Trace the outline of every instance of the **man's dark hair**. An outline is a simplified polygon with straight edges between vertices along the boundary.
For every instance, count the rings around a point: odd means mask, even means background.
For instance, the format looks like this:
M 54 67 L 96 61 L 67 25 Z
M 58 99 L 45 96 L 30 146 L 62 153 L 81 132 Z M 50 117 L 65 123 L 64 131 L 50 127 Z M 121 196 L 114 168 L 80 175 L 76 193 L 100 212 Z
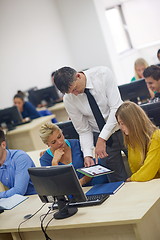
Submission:
M 158 80 L 156 81 L 160 80 L 160 67 L 155 65 L 152 65 L 148 67 L 144 70 L 143 74 L 144 78 L 151 77 L 155 80 Z
M 57 88 L 63 93 L 68 93 L 70 87 L 75 80 L 75 78 L 74 77 L 77 72 L 72 68 L 68 67 L 64 67 L 59 69 L 55 72 L 54 77 L 54 82 Z
M 6 141 L 5 136 L 5 135 L 2 129 L 0 129 L 0 144 L 4 141 Z
M 51 73 L 51 77 L 54 77 L 55 71 Z
M 160 49 L 157 51 L 157 56 L 159 60 Z

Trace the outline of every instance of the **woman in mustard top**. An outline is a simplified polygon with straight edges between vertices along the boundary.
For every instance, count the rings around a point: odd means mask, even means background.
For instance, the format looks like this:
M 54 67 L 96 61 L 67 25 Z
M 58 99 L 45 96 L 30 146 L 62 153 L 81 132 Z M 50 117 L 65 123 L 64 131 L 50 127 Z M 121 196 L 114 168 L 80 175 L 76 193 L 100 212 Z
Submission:
M 160 178 L 160 131 L 150 120 L 146 114 L 143 109 L 134 103 L 129 101 L 126 101 L 119 107 L 116 113 L 116 117 L 124 137 L 124 143 L 128 149 L 128 160 L 130 168 L 132 173 L 131 177 L 126 180 L 128 181 L 141 181 L 141 182 L 150 180 L 154 178 Z

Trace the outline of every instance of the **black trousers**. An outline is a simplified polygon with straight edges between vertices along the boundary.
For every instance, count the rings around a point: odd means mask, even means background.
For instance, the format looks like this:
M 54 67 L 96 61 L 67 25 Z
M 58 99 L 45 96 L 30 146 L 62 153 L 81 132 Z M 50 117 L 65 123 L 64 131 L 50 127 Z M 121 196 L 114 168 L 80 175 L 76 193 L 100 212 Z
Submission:
M 108 179 L 109 177 L 109 181 L 113 182 L 118 181 L 124 181 L 128 178 L 121 152 L 122 151 L 124 152 L 127 157 L 128 155 L 127 150 L 124 146 L 122 132 L 119 130 L 112 134 L 112 147 L 106 146 L 106 152 L 107 152 L 109 156 L 105 158 L 101 159 L 101 164 L 114 171 L 113 173 L 109 174 Z M 94 134 L 94 139 L 96 144 L 96 139 L 98 138 L 98 134 Z

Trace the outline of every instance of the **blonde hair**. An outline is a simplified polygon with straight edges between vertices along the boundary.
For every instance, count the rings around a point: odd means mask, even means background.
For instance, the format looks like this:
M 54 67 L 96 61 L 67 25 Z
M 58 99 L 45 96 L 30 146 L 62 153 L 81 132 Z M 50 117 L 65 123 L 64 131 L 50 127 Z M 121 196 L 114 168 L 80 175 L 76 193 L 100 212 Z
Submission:
M 130 135 L 126 135 L 123 133 L 125 147 L 129 146 L 134 149 L 137 147 L 141 151 L 142 155 L 142 163 L 143 163 L 147 153 L 148 147 L 151 137 L 153 133 L 157 128 L 150 120 L 146 114 L 143 109 L 136 104 L 132 102 L 128 101 L 126 101 L 118 108 L 116 114 L 116 119 L 119 115 L 119 117 L 126 126 L 128 128 L 129 134 Z
M 57 130 L 61 131 L 61 130 L 57 125 L 50 122 L 47 122 L 41 126 L 39 131 L 40 133 L 40 137 L 45 145 L 46 143 L 47 145 L 48 139 L 48 137 L 53 134 L 53 132 L 57 131 Z
M 140 78 L 139 77 L 137 73 L 136 68 L 137 67 L 140 65 L 144 65 L 144 66 L 146 69 L 149 65 L 146 60 L 142 58 L 138 58 L 135 62 L 134 64 L 135 76 L 136 80 Z

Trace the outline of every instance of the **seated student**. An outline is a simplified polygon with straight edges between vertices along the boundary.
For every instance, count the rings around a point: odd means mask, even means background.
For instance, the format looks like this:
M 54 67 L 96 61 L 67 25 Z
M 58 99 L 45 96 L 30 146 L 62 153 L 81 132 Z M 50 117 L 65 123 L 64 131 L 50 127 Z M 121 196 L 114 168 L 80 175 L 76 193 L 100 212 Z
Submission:
M 116 117 L 123 135 L 125 144 L 128 149 L 128 159 L 130 168 L 132 173 L 131 177 L 126 180 L 128 181 L 137 181 L 141 182 L 150 180 L 154 178 L 160 178 L 160 131 L 150 120 L 142 108 L 136 104 L 130 101 L 126 101 L 119 107 L 116 113 Z
M 75 139 L 64 139 L 64 136 L 60 128 L 56 125 L 50 122 L 46 122 L 48 123 L 43 124 L 40 129 L 40 136 L 44 144 L 45 144 L 49 147 L 46 151 L 41 157 L 40 160 L 41 166 L 49 166 L 60 165 L 65 164 L 65 165 L 69 164 L 73 164 L 74 168 L 76 169 L 84 167 L 84 159 L 83 154 L 81 150 L 79 140 Z M 108 178 L 107 175 L 104 175 L 93 178 L 93 179 L 87 176 L 85 176 L 81 173 L 77 172 L 78 177 L 80 180 L 80 184 L 85 186 L 88 182 L 90 186 L 91 185 L 108 182 Z
M 131 82 L 137 80 L 144 78 L 143 73 L 145 69 L 149 66 L 145 59 L 141 58 L 139 58 L 135 61 L 134 66 L 135 75 L 131 80 Z M 151 98 L 155 97 L 154 96 L 154 92 L 150 89 L 148 89 L 150 93 Z
M 152 91 L 156 92 L 155 95 L 155 99 L 154 97 L 153 102 L 155 101 L 159 101 L 160 99 L 160 67 L 156 65 L 151 65 L 151 66 L 145 69 L 144 72 L 145 82 L 146 80 L 147 85 Z
M 24 99 L 24 95 L 23 92 L 19 91 L 17 91 L 19 92 L 15 95 L 13 99 L 14 105 L 16 105 L 18 109 L 22 115 L 22 116 L 24 120 L 24 122 L 28 120 L 28 118 L 31 119 L 33 119 L 41 117 L 40 113 L 36 110 L 36 109 L 30 102 L 26 102 Z
M 0 180 L 9 190 L 4 191 L 0 193 L 0 198 L 6 198 L 11 196 L 15 194 L 26 195 L 36 194 L 36 192 L 32 183 L 29 176 L 28 169 L 28 168 L 33 167 L 35 166 L 32 160 L 31 159 L 24 151 L 20 150 L 16 150 L 6 149 L 6 142 L 4 133 L 0 128 Z
M 143 78 L 143 74 L 144 70 L 150 65 L 146 62 L 146 60 L 142 58 L 138 58 L 135 62 L 134 64 L 134 68 L 135 76 L 130 80 L 132 81 L 139 80 L 137 79 L 141 79 Z

